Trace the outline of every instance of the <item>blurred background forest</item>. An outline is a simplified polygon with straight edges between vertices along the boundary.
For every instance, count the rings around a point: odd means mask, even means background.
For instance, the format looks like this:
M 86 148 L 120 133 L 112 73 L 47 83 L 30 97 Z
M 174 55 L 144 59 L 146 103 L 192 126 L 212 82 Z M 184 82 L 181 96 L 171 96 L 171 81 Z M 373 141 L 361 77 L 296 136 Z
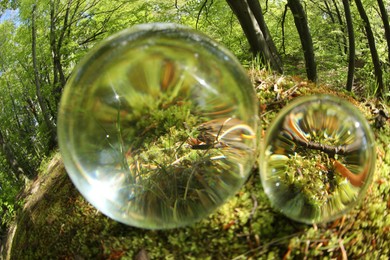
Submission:
M 364 98 L 376 96 L 384 100 L 389 100 L 390 68 L 390 35 L 388 17 L 390 10 L 390 0 L 326 0 L 320 1 L 302 0 L 154 0 L 111 1 L 105 0 L 2 0 L 0 4 L 0 211 L 1 222 L 0 235 L 4 233 L 18 206 L 22 202 L 17 200 L 17 195 L 27 182 L 34 179 L 41 161 L 56 149 L 56 124 L 57 110 L 62 91 L 75 65 L 96 43 L 116 32 L 139 23 L 168 22 L 183 24 L 202 31 L 224 45 L 234 53 L 246 68 L 267 69 L 274 72 L 305 77 L 320 84 L 327 84 L 341 88 L 349 88 L 354 94 Z

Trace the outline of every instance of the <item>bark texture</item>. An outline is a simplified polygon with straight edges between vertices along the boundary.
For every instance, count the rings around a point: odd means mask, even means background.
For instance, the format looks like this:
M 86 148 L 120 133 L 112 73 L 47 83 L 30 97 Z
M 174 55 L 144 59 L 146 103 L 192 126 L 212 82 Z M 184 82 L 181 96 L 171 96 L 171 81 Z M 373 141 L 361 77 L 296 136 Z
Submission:
M 346 20 L 348 35 L 348 39 L 349 45 L 348 43 L 349 52 L 348 73 L 346 88 L 349 91 L 353 90 L 352 89 L 354 77 L 355 59 L 355 43 L 354 30 L 353 26 L 351 13 L 348 0 L 342 0 L 343 3 Z
M 227 2 L 239 21 L 249 43 L 252 52 L 255 56 L 260 55 L 264 63 L 269 65 L 272 69 L 281 73 L 283 72 L 281 60 L 272 39 L 267 26 L 264 20 L 261 7 L 257 0 L 226 0 Z
M 294 21 L 301 41 L 302 48 L 304 53 L 306 69 L 308 79 L 314 82 L 318 81 L 317 80 L 317 73 L 316 64 L 313 45 L 312 39 L 309 28 L 306 15 L 302 5 L 299 0 L 288 0 L 288 5 L 294 17 Z
M 383 95 L 384 88 L 382 71 L 380 62 L 378 54 L 375 43 L 375 40 L 369 20 L 362 3 L 361 0 L 355 0 L 356 6 L 358 10 L 360 16 L 363 21 L 369 46 L 374 67 L 375 79 L 376 77 L 377 90 L 376 94 L 378 97 L 382 97 Z

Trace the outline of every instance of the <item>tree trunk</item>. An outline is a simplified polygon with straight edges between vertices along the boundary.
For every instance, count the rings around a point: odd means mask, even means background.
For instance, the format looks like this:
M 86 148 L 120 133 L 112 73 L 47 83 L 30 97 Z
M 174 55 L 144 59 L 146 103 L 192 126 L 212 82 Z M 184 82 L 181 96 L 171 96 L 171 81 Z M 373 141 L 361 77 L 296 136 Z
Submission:
M 314 82 L 318 81 L 317 80 L 317 74 L 315 58 L 314 54 L 314 50 L 311 36 L 307 21 L 307 18 L 304 10 L 299 0 L 288 0 L 288 5 L 294 17 L 294 21 L 301 41 L 302 48 L 304 53 L 306 69 L 308 79 Z
M 36 47 L 36 37 L 37 39 L 36 32 L 35 17 L 36 5 L 33 5 L 32 12 L 31 20 L 32 40 L 32 58 L 34 74 L 34 78 L 36 90 L 37 99 L 41 109 L 45 124 L 47 128 L 49 140 L 48 141 L 48 149 L 49 151 L 53 150 L 56 145 L 56 134 L 55 127 L 51 120 L 50 121 L 49 112 L 41 92 L 41 86 L 39 76 L 39 70 L 37 62 Z
M 52 82 L 54 97 L 56 102 L 59 102 L 60 98 L 60 96 L 61 90 L 59 85 L 58 87 L 59 79 L 58 72 L 56 63 L 57 57 L 57 47 L 55 39 L 56 39 L 56 33 L 55 24 L 54 19 L 55 21 L 54 2 L 50 0 L 50 45 L 52 56 L 53 76 L 53 84 Z
M 352 90 L 354 76 L 355 60 L 355 41 L 353 25 L 352 21 L 351 12 L 349 6 L 349 1 L 347 0 L 342 0 L 344 8 L 346 20 L 348 34 L 349 44 L 348 49 L 349 47 L 349 56 L 348 71 L 348 75 L 346 87 L 347 90 L 350 91 Z
M 326 10 L 322 9 L 321 9 L 322 11 L 327 13 L 331 19 L 332 23 L 335 24 L 336 22 L 331 9 L 327 1 L 325 0 L 324 2 Z M 317 1 L 310 1 L 314 3 Z
M 27 164 L 26 166 L 28 167 L 23 167 L 23 166 L 16 157 L 15 152 L 12 146 L 6 139 L 3 133 L 0 129 L 0 152 L 3 153 L 7 163 L 12 171 L 15 175 L 17 179 L 20 179 L 22 175 L 28 178 L 30 178 L 33 176 L 33 172 L 31 168 L 29 168 Z
M 388 15 L 385 7 L 382 0 L 377 0 L 379 8 L 380 8 L 381 17 L 384 25 L 385 35 L 387 43 L 388 49 L 388 62 L 390 67 L 390 28 Z
M 258 0 L 226 0 L 232 10 L 238 19 L 249 43 L 251 47 L 251 50 L 254 55 L 261 55 L 262 60 L 265 64 L 269 64 L 272 69 L 279 72 L 282 72 L 282 68 L 279 56 L 276 51 L 271 37 L 269 33 L 266 25 L 262 16 L 260 4 L 254 2 Z M 252 7 L 256 8 L 253 10 L 250 8 Z
M 52 54 L 53 70 L 53 90 L 56 103 L 58 104 L 62 91 L 66 83 L 66 78 L 64 74 L 61 57 L 62 56 L 61 51 L 65 34 L 69 26 L 68 23 L 70 8 L 73 0 L 69 0 L 67 6 L 65 10 L 65 14 L 61 30 L 58 31 L 56 26 L 57 20 L 60 17 L 57 11 L 59 3 L 59 0 L 56 4 L 54 0 L 50 0 L 50 46 Z
M 335 7 L 335 9 L 337 17 L 337 22 L 335 18 L 332 10 L 327 0 L 324 1 L 325 7 L 325 9 L 321 8 L 317 1 L 314 0 L 310 1 L 314 4 L 318 5 L 321 10 L 329 16 L 332 22 L 332 24 L 336 24 L 337 23 L 338 27 L 339 28 L 341 29 L 343 37 L 343 41 L 342 43 L 338 40 L 338 36 L 336 35 L 333 36 L 334 40 L 338 43 L 339 50 L 341 55 L 343 55 L 347 53 L 347 49 L 345 31 L 343 21 L 341 18 L 340 12 L 337 3 L 333 0 L 332 1 L 332 2 Z
M 260 4 L 258 0 L 247 0 L 249 7 L 252 11 L 253 15 L 254 15 L 257 22 L 259 24 L 260 28 L 263 33 L 265 40 L 268 46 L 271 53 L 271 57 L 273 58 L 276 65 L 277 65 L 277 69 L 276 70 L 281 73 L 283 72 L 283 65 L 274 42 L 267 26 L 264 18 L 262 9 Z
M 376 77 L 377 90 L 376 94 L 378 97 L 382 97 L 383 95 L 384 86 L 383 82 L 382 71 L 378 54 L 375 44 L 375 40 L 371 27 L 368 17 L 366 13 L 362 4 L 361 0 L 355 0 L 356 6 L 358 10 L 360 16 L 363 21 L 366 33 L 369 46 L 374 67 L 375 79 Z
M 287 53 L 286 52 L 285 45 L 285 21 L 288 9 L 288 5 L 286 3 L 282 17 L 281 25 L 282 33 L 282 46 L 283 54 Z
M 344 56 L 347 52 L 345 33 L 345 25 L 344 27 L 342 16 L 337 4 L 338 3 L 334 0 L 332 0 L 333 5 L 334 5 L 337 17 L 342 33 L 344 49 L 343 48 L 342 54 L 344 54 Z

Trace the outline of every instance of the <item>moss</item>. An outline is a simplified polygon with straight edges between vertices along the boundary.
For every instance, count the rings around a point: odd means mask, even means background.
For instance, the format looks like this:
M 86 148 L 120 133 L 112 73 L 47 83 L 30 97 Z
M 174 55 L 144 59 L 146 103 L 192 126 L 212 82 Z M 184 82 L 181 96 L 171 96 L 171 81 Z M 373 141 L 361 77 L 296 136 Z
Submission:
M 288 219 L 272 209 L 261 185 L 259 174 L 256 169 L 241 190 L 216 212 L 193 226 L 177 229 L 161 231 L 153 231 L 133 228 L 114 221 L 104 216 L 83 199 L 68 178 L 58 154 L 47 160 L 47 166 L 42 167 L 41 175 L 25 192 L 25 205 L 18 213 L 11 255 L 7 256 L 12 259 L 131 259 L 140 254 L 146 254 L 152 259 L 280 259 L 284 257 L 288 259 L 318 258 L 325 259 L 341 258 L 344 254 L 353 259 L 369 257 L 385 260 L 390 253 L 390 175 L 390 127 L 388 122 L 382 129 L 374 128 L 377 144 L 377 169 L 371 186 L 362 203 L 342 218 L 330 223 L 313 226 L 301 224 Z M 263 128 L 264 130 L 279 110 L 295 96 L 317 93 L 333 93 L 350 100 L 362 110 L 373 126 L 375 117 L 365 105 L 368 101 L 358 102 L 347 93 L 324 86 L 317 87 L 298 78 L 270 75 L 263 71 L 252 71 L 251 76 L 257 89 L 262 108 Z

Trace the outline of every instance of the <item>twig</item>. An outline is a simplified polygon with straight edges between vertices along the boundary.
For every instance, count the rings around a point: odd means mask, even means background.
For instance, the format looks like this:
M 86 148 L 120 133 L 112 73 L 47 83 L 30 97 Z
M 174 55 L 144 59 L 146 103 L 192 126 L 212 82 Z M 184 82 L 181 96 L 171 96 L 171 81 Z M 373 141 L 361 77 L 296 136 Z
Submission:
M 208 1 L 209 0 L 205 0 L 202 5 L 200 9 L 199 10 L 198 14 L 197 15 L 196 24 L 195 28 L 198 29 L 198 23 L 200 19 L 200 16 L 204 8 L 205 8 Z
M 342 256 L 342 258 L 343 260 L 347 260 L 348 259 L 347 254 L 345 248 L 343 244 L 343 240 L 341 239 L 338 240 Z
M 322 151 L 328 154 L 332 157 L 336 154 L 345 155 L 354 151 L 361 147 L 361 140 L 359 139 L 354 142 L 354 143 L 346 145 L 335 146 L 318 143 L 308 140 L 301 132 L 296 126 L 293 122 L 291 115 L 286 118 L 284 122 L 283 127 L 294 141 L 301 146 L 310 149 Z

